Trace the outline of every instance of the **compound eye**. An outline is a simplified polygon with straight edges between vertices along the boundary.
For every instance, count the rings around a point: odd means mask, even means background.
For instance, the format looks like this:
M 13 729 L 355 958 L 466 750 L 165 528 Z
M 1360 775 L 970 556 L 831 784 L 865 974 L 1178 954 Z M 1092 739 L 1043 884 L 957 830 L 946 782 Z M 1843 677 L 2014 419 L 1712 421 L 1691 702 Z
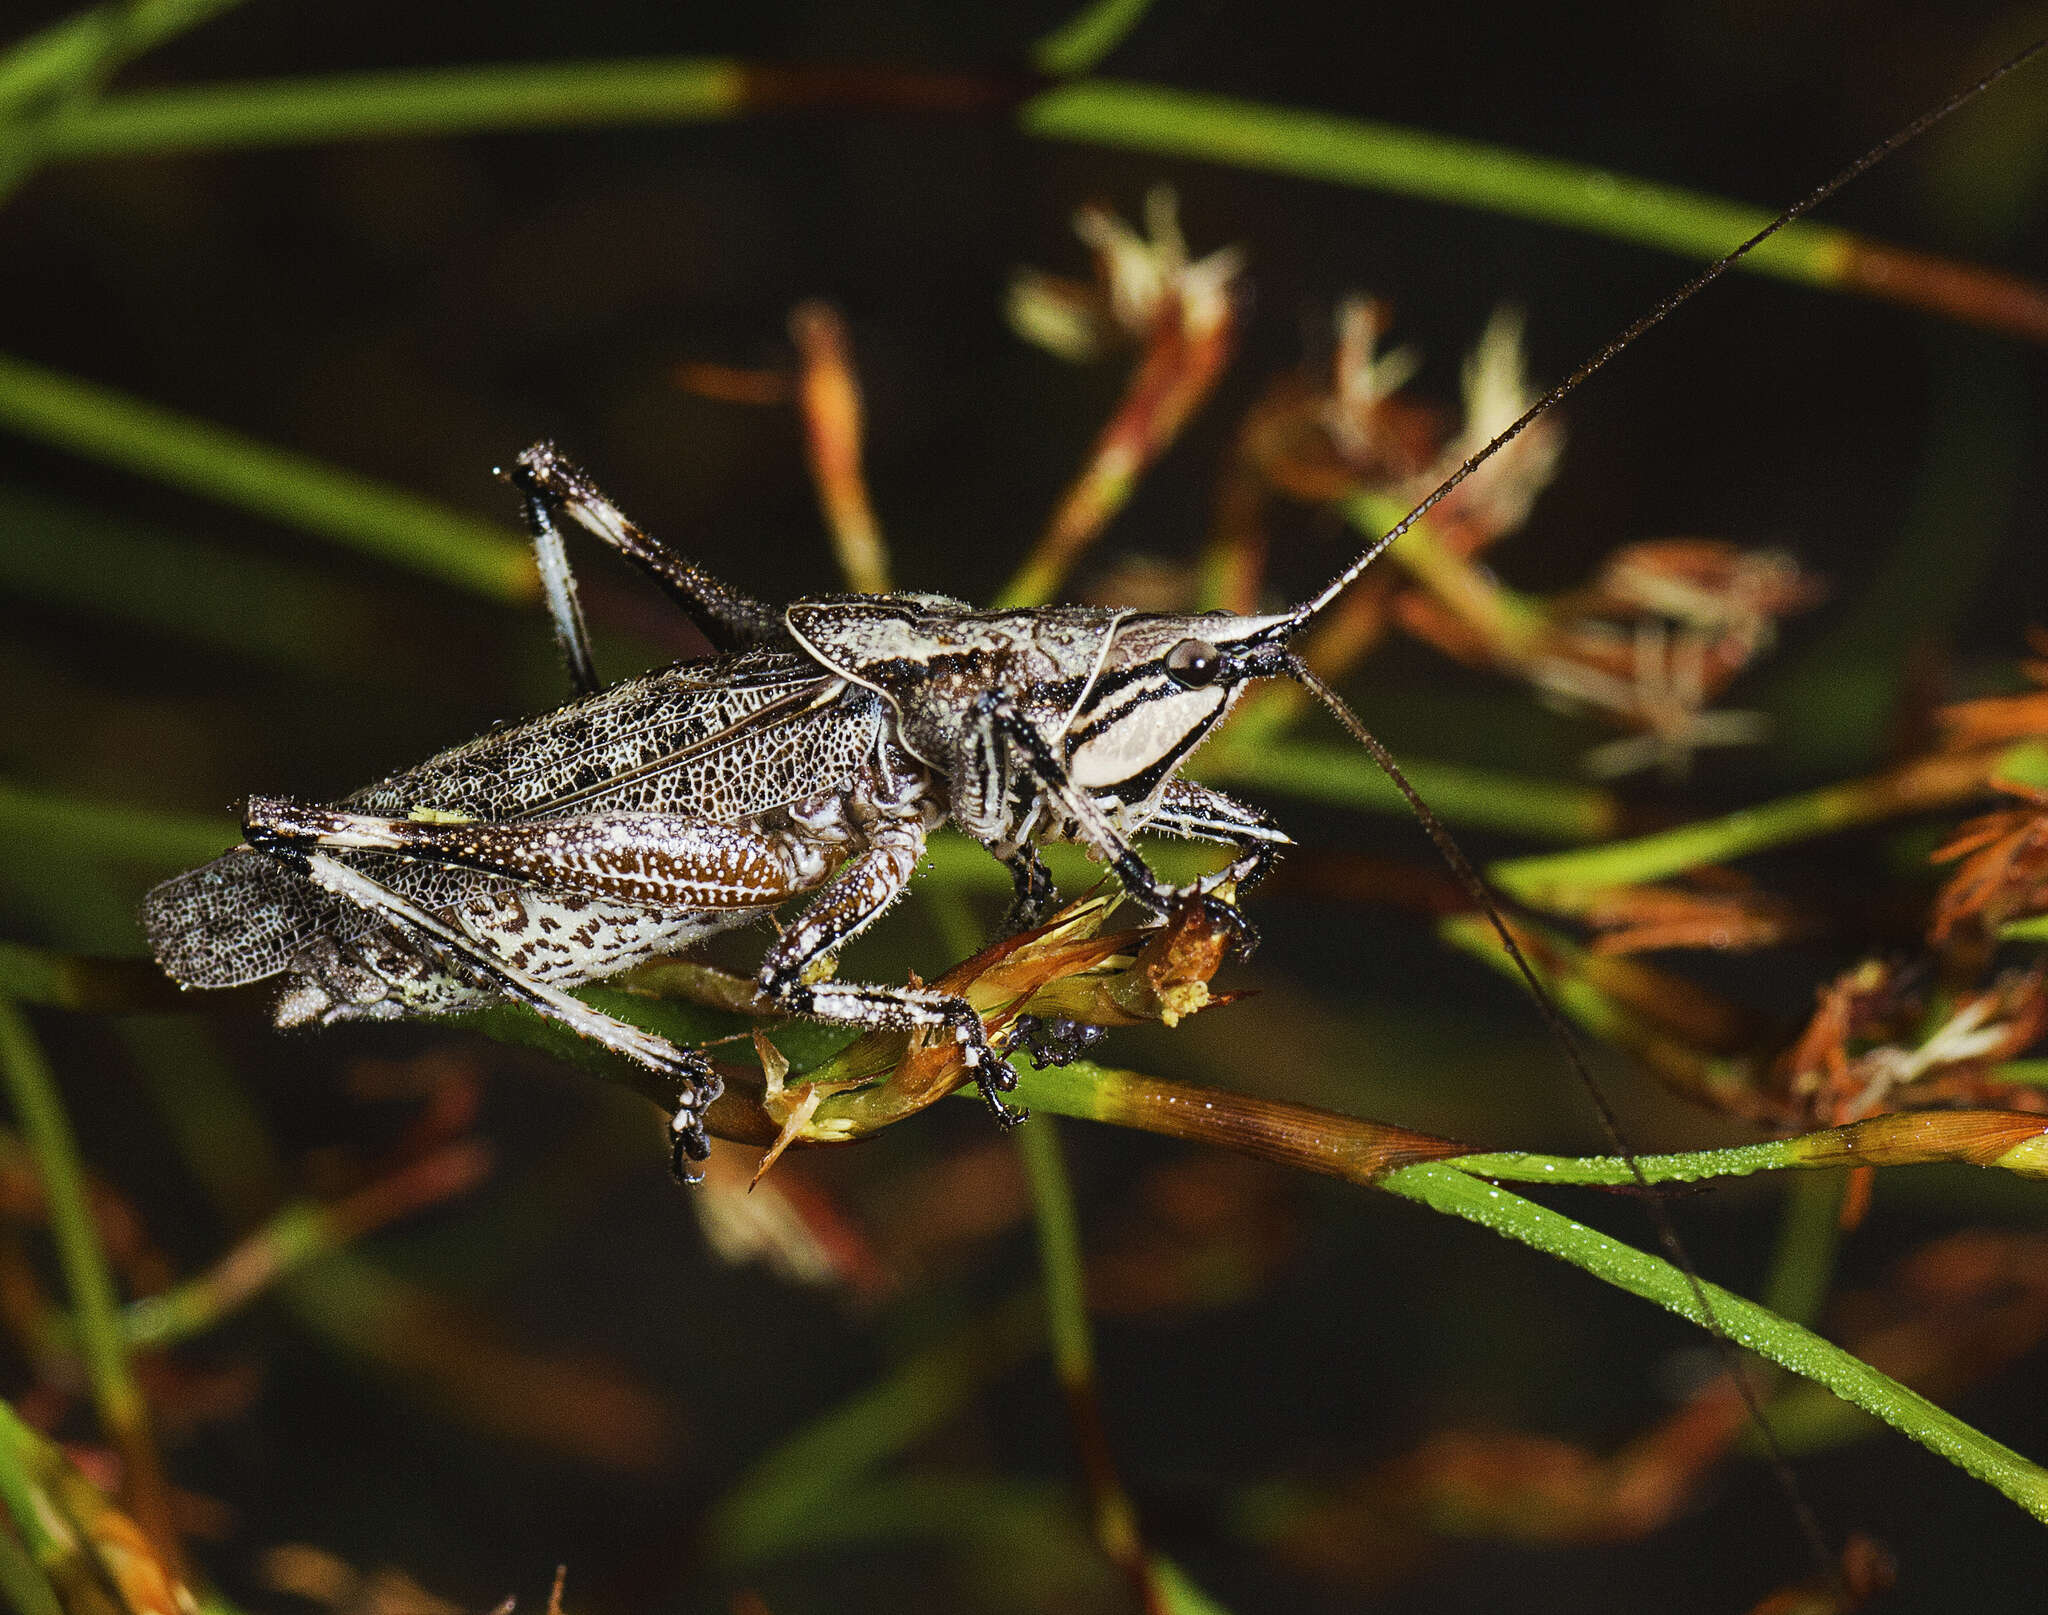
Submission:
M 1183 687 L 1197 688 L 1212 684 L 1221 672 L 1221 658 L 1216 648 L 1207 642 L 1190 638 L 1177 643 L 1168 653 L 1165 665 L 1170 676 Z

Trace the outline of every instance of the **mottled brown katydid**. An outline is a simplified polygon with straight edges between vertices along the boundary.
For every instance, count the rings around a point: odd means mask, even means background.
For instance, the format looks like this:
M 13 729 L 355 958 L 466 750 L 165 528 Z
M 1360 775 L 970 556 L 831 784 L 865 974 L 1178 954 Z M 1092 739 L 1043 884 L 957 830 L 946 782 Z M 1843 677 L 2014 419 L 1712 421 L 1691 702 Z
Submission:
M 1290 649 L 1294 638 L 1416 521 L 1542 414 L 1758 244 L 2036 53 L 2037 43 L 1857 160 L 1652 309 L 1525 411 L 1308 602 L 1278 615 L 1172 614 L 1066 607 L 984 612 L 940 595 L 820 596 L 778 610 L 734 591 L 648 536 L 548 444 L 530 449 L 508 475 L 523 495 L 544 592 L 578 694 L 556 711 L 494 731 L 326 807 L 256 796 L 244 808 L 245 844 L 149 893 L 142 915 L 159 962 L 185 987 L 223 987 L 279 980 L 278 1024 L 444 1013 L 501 997 L 520 999 L 670 1080 L 678 1173 L 708 1150 L 702 1118 L 720 1083 L 704 1056 L 596 1011 L 567 992 L 810 895 L 811 902 L 762 959 L 757 985 L 769 1005 L 828 1021 L 951 1033 L 995 1114 L 1018 1120 L 999 1095 L 1016 1083 L 966 1000 L 924 988 L 828 980 L 831 958 L 907 889 L 931 829 L 948 818 L 1010 866 L 1016 885 L 1013 926 L 1039 918 L 1053 894 L 1037 846 L 1077 841 L 1112 867 L 1132 901 L 1156 917 L 1191 899 L 1248 949 L 1254 933 L 1221 892 L 1254 885 L 1287 837 L 1265 814 L 1177 775 L 1250 679 L 1303 680 L 1392 774 L 1473 897 L 1486 908 L 1561 1037 L 1564 1029 L 1476 875 L 1379 745 Z M 566 518 L 649 572 L 720 652 L 600 689 L 561 535 Z M 1161 884 L 1132 847 L 1140 831 L 1219 841 L 1238 849 L 1227 868 L 1185 890 Z

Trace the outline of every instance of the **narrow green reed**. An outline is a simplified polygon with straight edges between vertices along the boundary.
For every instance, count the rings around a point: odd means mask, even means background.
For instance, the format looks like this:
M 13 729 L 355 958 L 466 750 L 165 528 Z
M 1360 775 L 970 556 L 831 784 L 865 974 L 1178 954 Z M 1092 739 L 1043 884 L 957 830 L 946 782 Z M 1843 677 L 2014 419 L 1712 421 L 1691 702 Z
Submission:
M 1584 849 L 1496 862 L 1487 872 L 1502 892 L 1538 907 L 1569 908 L 1585 894 L 1607 888 L 1661 880 L 1704 864 L 1722 863 L 1768 849 L 1915 812 L 1956 805 L 1984 792 L 1989 778 L 2039 766 L 2044 748 L 2030 741 L 1995 757 L 1935 755 L 1884 775 L 1841 782 L 1653 834 Z
M 0 428 L 267 517 L 491 599 L 521 604 L 538 598 L 537 576 L 529 550 L 505 528 L 299 454 L 267 445 L 220 426 L 13 357 L 0 355 Z
M 0 779 L 0 839 L 15 848 L 35 848 L 40 854 L 126 861 L 167 869 L 204 862 L 240 841 L 239 830 L 229 818 L 175 814 L 34 790 Z
M 1035 1350 L 1043 1338 L 1044 1314 L 1037 1292 L 1029 1291 L 1002 1303 L 967 1325 L 909 1357 L 868 1388 L 819 1417 L 757 1463 L 712 1510 L 705 1537 L 714 1560 L 726 1566 L 753 1562 L 809 1540 L 809 1523 L 885 1459 L 929 1435 L 955 1416 L 982 1385 Z
M 2036 1518 L 2048 1523 L 2048 1471 L 1993 1439 L 1839 1347 L 1717 1285 L 1703 1284 L 1717 1323 L 1729 1339 L 1818 1384 L 1932 1450 L 2006 1496 Z M 1377 1186 L 1393 1194 L 1477 1224 L 1563 1260 L 1704 1327 L 1709 1326 L 1687 1277 L 1672 1265 L 1469 1174 L 1462 1160 L 1407 1167 L 1387 1175 Z
M 1811 1328 L 1820 1318 L 1834 1280 L 1842 1238 L 1841 1215 L 1847 1175 L 1839 1171 L 1800 1175 L 1785 1184 L 1779 1215 L 1777 1238 L 1762 1287 L 1762 1303 L 1774 1313 Z
M 1057 1125 L 1051 1116 L 1043 1116 L 1013 1133 L 1031 1191 L 1042 1287 L 1056 1374 L 1076 1415 L 1077 1440 L 1107 1442 L 1100 1427 L 1096 1361 L 1078 1216 Z M 1140 1582 L 1143 1601 L 1179 1615 L 1194 1615 L 1215 1608 L 1181 1571 L 1163 1556 L 1148 1552 L 1140 1535 L 1136 1511 L 1110 1461 L 1106 1450 L 1082 1457 L 1084 1468 L 1094 1469 L 1091 1502 L 1095 1537 L 1110 1561 Z
M 476 66 L 347 74 L 324 78 L 174 87 L 113 97 L 56 121 L 46 134 L 46 153 L 53 159 L 117 156 L 158 156 L 189 151 L 547 128 L 632 124 L 668 125 L 737 117 L 748 110 L 746 74 L 740 64 L 716 58 L 657 58 L 644 60 Z
M 1055 78 L 1071 78 L 1091 71 L 1123 42 L 1152 6 L 1154 0 L 1095 0 L 1032 46 L 1031 61 L 1039 71 Z
M 111 0 L 44 27 L 0 53 L 0 117 L 17 116 L 39 97 L 61 94 L 87 76 L 105 72 L 241 4 L 242 0 Z
M 79 1347 L 101 1423 L 130 1463 L 155 1467 L 149 1410 L 130 1364 L 117 1287 L 93 1217 L 83 1164 L 47 1061 L 25 1017 L 11 1001 L 0 998 L 0 1072 L 43 1189 L 60 1268 L 73 1306 Z M 131 1494 L 147 1482 L 131 1475 Z
M 1584 843 L 1611 835 L 1620 819 L 1618 800 L 1606 789 L 1481 767 L 1419 759 L 1403 759 L 1403 771 L 1436 812 L 1450 823 L 1553 841 Z M 1256 745 L 1237 743 L 1227 731 L 1213 745 L 1197 754 L 1187 773 L 1211 784 L 1241 783 L 1261 791 L 1400 816 L 1410 813 L 1405 799 L 1363 751 L 1337 743 L 1261 738 Z
M 1839 1159 L 1811 1159 L 1802 1138 L 1794 1137 L 1698 1151 L 1639 1156 L 1634 1159 L 1644 1181 L 1655 1183 L 1690 1183 L 1783 1170 L 1840 1168 Z M 1490 1180 L 1580 1186 L 1632 1187 L 1639 1181 L 1628 1159 L 1620 1156 L 1564 1157 L 1524 1152 L 1486 1152 L 1459 1155 L 1452 1164 L 1473 1176 Z
M 1768 223 L 1775 212 L 1578 164 L 1362 119 L 1274 107 L 1236 98 L 1121 81 L 1093 80 L 1055 88 L 1026 104 L 1019 118 L 1025 131 L 1042 138 L 1102 145 L 1160 156 L 1202 159 L 1247 169 L 1374 189 L 1526 219 L 1700 258 L 1715 258 Z M 1757 248 L 1742 265 L 1756 272 L 1817 285 L 1836 283 L 1851 240 L 1844 232 L 1802 221 Z
M 7 1568 L 4 1589 L 22 1615 L 46 1615 L 59 1607 L 42 1569 L 75 1556 L 78 1546 L 66 1523 L 52 1515 L 33 1469 L 48 1446 L 5 1400 L 0 1398 L 0 1503 L 14 1525 L 14 1536 L 0 1530 L 0 1535 L 26 1563 Z
M 55 1592 L 26 1548 L 13 1532 L 0 1528 L 0 1598 L 19 1615 L 66 1615 Z M 0 1496 L 4 1496 L 9 1489 L 0 1481 Z
M 1027 134 L 1386 191 L 1525 219 L 1699 258 L 1714 258 L 1767 222 L 1768 210 L 1556 159 L 1369 121 L 1139 83 L 1091 79 L 1059 86 L 1022 104 L 1017 119 Z M 685 124 L 753 115 L 786 107 L 789 69 L 704 56 L 509 66 L 491 65 L 177 88 L 112 97 L 62 111 L 37 130 L 38 158 L 74 159 L 556 127 Z M 1759 246 L 1738 267 L 1830 289 L 1861 291 L 2038 340 L 2048 335 L 2048 293 L 2030 283 L 1896 250 L 1804 220 Z M 850 79 L 813 79 L 796 99 L 815 105 L 869 106 L 917 83 L 918 75 L 878 68 Z M 1135 18 L 1133 5 L 1106 0 L 1092 28 L 1048 40 L 1053 72 L 1100 55 Z M 1007 85 L 954 76 L 939 90 L 927 79 L 910 99 L 939 108 L 985 110 L 1006 104 Z

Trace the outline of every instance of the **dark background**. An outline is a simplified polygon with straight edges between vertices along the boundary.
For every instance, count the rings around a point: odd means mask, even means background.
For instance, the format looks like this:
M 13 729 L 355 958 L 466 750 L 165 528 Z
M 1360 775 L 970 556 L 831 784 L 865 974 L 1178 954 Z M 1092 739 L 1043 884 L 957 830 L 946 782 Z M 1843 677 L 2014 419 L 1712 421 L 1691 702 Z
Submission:
M 827 296 L 849 317 L 869 405 L 871 482 L 904 584 L 984 599 L 1009 575 L 1117 394 L 1119 367 L 1071 370 L 1008 335 L 1000 295 L 1015 265 L 1081 272 L 1071 210 L 1175 183 L 1193 247 L 1246 246 L 1257 305 L 1233 376 L 1115 525 L 1096 559 L 1193 555 L 1231 421 L 1355 288 L 1382 294 L 1429 359 L 1420 390 L 1453 398 L 1457 360 L 1499 300 L 1527 308 L 1535 375 L 1557 376 L 1688 272 L 1671 257 L 1512 221 L 1307 183 L 1026 141 L 995 118 L 866 113 L 705 126 L 377 143 L 51 167 L 8 204 L 0 244 L 0 348 L 509 523 L 514 510 L 490 469 L 541 435 L 583 458 L 640 521 L 770 599 L 836 586 L 790 413 L 694 399 L 670 379 L 677 363 L 782 364 L 789 307 Z M 715 1262 L 618 1101 L 533 1059 L 469 1044 L 493 1074 L 481 1126 L 503 1158 L 481 1195 L 379 1240 L 378 1257 L 552 1349 L 609 1357 L 675 1411 L 674 1456 L 640 1472 L 605 1471 L 486 1434 L 261 1306 L 198 1355 L 258 1365 L 260 1396 L 173 1450 L 176 1478 L 234 1511 L 204 1562 L 248 1604 L 263 1548 L 310 1541 L 362 1566 L 399 1565 L 467 1608 L 537 1591 L 560 1560 L 580 1609 L 724 1609 L 733 1583 L 696 1559 L 701 1512 L 755 1459 L 955 1317 L 1028 1277 L 1031 1246 L 1019 1227 L 879 1316 Z M 1738 699 L 1779 718 L 1771 746 L 1709 762 L 1670 806 L 1706 812 L 1873 765 L 1907 675 L 1953 693 L 1997 686 L 2042 603 L 2039 353 L 1864 300 L 1735 276 L 1573 401 L 1564 473 L 1497 564 L 1522 586 L 1563 587 L 1623 541 L 1684 533 L 1787 546 L 1836 585 Z M 1455 1417 L 1616 1444 L 1654 1415 L 1693 1339 L 1664 1318 L 1532 1256 L 1353 1190 L 1282 1184 L 1291 1257 L 1231 1307 L 1105 1325 L 1101 1346 L 1113 1437 L 1154 1536 L 1231 1609 L 1741 1609 L 1803 1568 L 1797 1538 L 1763 1470 L 1735 1464 L 1699 1508 L 1645 1541 L 1578 1551 L 1455 1543 L 1409 1577 L 1368 1589 L 1293 1575 L 1232 1535 L 1244 1487 L 1369 1462 Z M 1663 2 L 1625 7 L 1329 7 L 1162 0 L 1107 71 L 1474 137 L 1764 204 L 1786 201 L 2027 37 L 2025 7 Z M 12 545 L 62 519 L 152 531 L 319 580 L 364 640 L 340 661 L 231 649 L 233 629 L 155 624 L 147 599 L 82 606 L 59 587 L 1 583 L 0 765 L 34 788 L 199 814 L 256 789 L 329 797 L 561 692 L 545 625 L 159 486 L 0 437 Z M 1181 1030 L 1115 1044 L 1130 1063 L 1512 1146 L 1592 1148 L 1597 1138 L 1529 1011 L 1411 918 L 1279 888 L 1260 905 L 1270 947 L 1238 977 L 1263 995 Z M 258 0 L 128 68 L 124 87 L 399 66 L 683 53 L 1013 71 L 1058 6 L 285 5 Z M 1907 245 L 2041 274 L 2044 71 L 2039 66 L 1828 207 L 1828 219 Z M 1900 1608 L 2015 1607 L 2044 1560 L 2038 1526 L 1928 1454 L 1888 1436 L 1801 1465 L 1829 1529 L 1869 1528 L 1902 1554 Z M 773 1611 L 1121 1607 L 1114 1580 L 912 1536 L 750 1571 Z M 1397 751 L 1557 773 L 1600 735 L 1417 649 L 1395 647 L 1351 691 Z M 188 1267 L 217 1254 L 232 1226 L 193 1189 L 107 1027 L 54 1016 L 44 1023 L 93 1159 Z M 369 1028 L 287 1040 L 237 1019 L 217 1031 L 289 1159 L 374 1150 L 404 1119 L 344 1090 L 354 1064 L 435 1054 L 447 1035 Z M 948 1461 L 1059 1483 L 1072 1465 L 1043 1360 L 1001 1377 L 935 1449 Z M 121 870 L 88 901 L 24 848 L 0 881 L 5 935 L 135 953 L 126 910 L 157 870 Z M 1957 1217 L 2037 1224 L 2041 1200 L 1931 1175 L 1891 1188 L 1844 1258 L 1852 1281 Z M 964 1105 L 817 1171 L 858 1209 L 987 1134 Z M 1173 1148 L 1068 1127 L 1088 1227 L 1114 1229 Z M 1776 1201 L 1752 1188 L 1683 1209 L 1704 1269 L 1740 1287 L 1762 1271 Z M 1974 1392 L 1960 1412 L 2024 1451 L 2048 1451 L 2038 1361 Z M 1413 828 L 1276 802 L 1306 841 L 1424 858 Z M 1838 957 L 1822 946 L 1738 978 L 1756 1003 L 1795 1017 Z M 874 970 L 937 969 L 946 956 L 914 903 L 863 956 Z M 1730 1137 L 1725 1125 L 1630 1088 L 1642 1146 Z M 1342 553 L 1334 533 L 1303 532 L 1275 565 L 1286 587 L 1318 583 Z M 591 554 L 602 620 L 646 634 L 655 607 Z M 569 1138 L 585 1141 L 572 1191 L 548 1174 Z M 1642 1240 L 1627 1208 L 1571 1206 Z

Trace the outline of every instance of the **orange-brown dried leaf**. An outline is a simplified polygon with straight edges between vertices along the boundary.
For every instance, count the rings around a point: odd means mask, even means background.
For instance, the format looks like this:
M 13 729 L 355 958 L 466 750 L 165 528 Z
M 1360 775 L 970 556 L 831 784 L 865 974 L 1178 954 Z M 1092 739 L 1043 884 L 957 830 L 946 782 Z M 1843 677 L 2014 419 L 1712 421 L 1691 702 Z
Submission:
M 67 1610 L 77 1615 L 197 1615 L 198 1601 L 133 1520 L 55 1444 L 17 1422 L 11 1424 L 6 1462 L 16 1469 L 38 1519 L 37 1561 Z
M 1782 1098 L 1781 1123 L 1792 1126 L 1835 1126 L 1890 1110 L 1962 1103 L 2007 1105 L 2016 1109 L 2039 1109 L 2043 1100 L 2035 1091 L 1998 1081 L 1995 1067 L 2029 1048 L 2048 1028 L 2048 996 L 2041 971 L 2007 972 L 1982 991 L 1941 1007 L 1941 1019 L 1930 1026 L 1926 997 L 1889 964 L 1869 960 L 1820 989 L 1815 1015 L 1797 1041 L 1777 1061 L 1775 1086 Z
M 1742 951 L 1775 945 L 1810 932 L 1813 921 L 1785 900 L 1747 886 L 1708 892 L 1675 885 L 1638 885 L 1603 889 L 1587 906 L 1582 915 L 1598 934 L 1589 945 L 1595 954 L 1616 955 L 1675 948 Z
M 1585 611 L 1628 612 L 1662 616 L 1714 632 L 1729 631 L 1754 643 L 1767 640 L 1775 620 L 1814 607 L 1827 597 L 1825 581 L 1801 569 L 1794 557 L 1779 551 L 1747 549 L 1727 541 L 1701 537 L 1644 541 L 1623 546 L 1607 558 L 1584 605 Z
M 1294 1176 L 1261 1162 L 1207 1150 L 1150 1171 L 1139 1184 L 1135 1210 L 1089 1258 L 1090 1307 L 1099 1312 L 1128 1315 L 1237 1305 L 1259 1292 L 1294 1255 L 1299 1245 L 1299 1217 L 1294 1213 Z
M 1931 942 L 1944 943 L 1965 926 L 1987 933 L 2010 921 L 2048 908 L 2048 804 L 2032 804 L 1982 815 L 1961 825 L 1955 836 L 1932 855 L 1933 863 L 1959 862 L 1959 867 L 1935 898 L 1929 932 Z
M 1814 1577 L 1770 1594 L 1753 1607 L 1748 1615 L 1849 1615 L 1890 1589 L 1897 1578 L 1897 1565 L 1888 1551 L 1873 1538 L 1857 1532 L 1845 1542 L 1831 1578 Z

